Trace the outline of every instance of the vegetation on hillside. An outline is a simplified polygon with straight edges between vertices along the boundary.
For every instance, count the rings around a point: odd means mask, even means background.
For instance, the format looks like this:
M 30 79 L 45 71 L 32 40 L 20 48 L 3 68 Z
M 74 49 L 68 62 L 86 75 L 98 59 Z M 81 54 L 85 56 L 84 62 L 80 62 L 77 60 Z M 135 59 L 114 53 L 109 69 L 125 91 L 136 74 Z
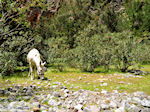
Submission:
M 27 0 L 0 0 L 0 75 L 4 76 L 13 73 L 16 66 L 26 66 L 26 56 L 29 50 L 33 48 L 37 48 L 41 53 L 44 59 L 48 62 L 50 66 L 56 66 L 60 71 L 64 71 L 64 66 L 78 68 L 83 71 L 93 72 L 98 66 L 103 66 L 109 70 L 110 66 L 114 66 L 123 72 L 126 72 L 131 66 L 139 64 L 149 63 L 150 58 L 150 53 L 148 52 L 150 48 L 150 6 L 149 8 L 150 2 L 149 0 L 83 0 L 53 0 L 57 2 L 51 2 L 52 0 Z M 35 10 L 35 13 L 37 10 L 38 17 L 31 16 Z

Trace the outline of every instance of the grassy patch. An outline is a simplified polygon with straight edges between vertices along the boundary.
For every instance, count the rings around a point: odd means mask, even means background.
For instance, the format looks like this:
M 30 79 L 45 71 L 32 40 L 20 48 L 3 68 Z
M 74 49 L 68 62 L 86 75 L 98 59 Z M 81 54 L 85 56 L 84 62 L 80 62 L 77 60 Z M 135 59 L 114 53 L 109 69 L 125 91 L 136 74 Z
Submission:
M 45 74 L 45 75 L 47 78 L 53 80 L 49 82 L 51 87 L 53 82 L 60 82 L 64 84 L 66 86 L 73 89 L 74 90 L 84 89 L 88 90 L 101 91 L 102 89 L 106 89 L 108 91 L 117 90 L 121 92 L 128 92 L 143 91 L 148 94 L 150 95 L 150 75 L 142 76 L 141 78 L 139 77 L 126 77 L 126 75 L 122 75 L 122 73 L 111 71 L 112 72 L 107 72 L 99 73 L 101 72 L 91 73 L 81 72 L 77 69 L 72 69 L 70 68 L 63 72 L 58 72 L 57 70 L 50 67 L 46 73 Z M 0 79 L 0 87 L 3 88 L 14 85 L 14 84 L 29 85 L 33 85 L 43 86 L 44 89 L 46 89 L 50 87 L 45 85 L 49 84 L 45 81 L 42 81 L 38 80 L 30 81 L 30 78 L 27 77 L 28 72 L 26 71 L 24 72 L 18 72 L 13 75 L 14 76 L 8 77 L 3 78 L 5 79 Z M 142 69 L 142 70 L 149 71 L 150 71 L 150 65 L 144 65 Z

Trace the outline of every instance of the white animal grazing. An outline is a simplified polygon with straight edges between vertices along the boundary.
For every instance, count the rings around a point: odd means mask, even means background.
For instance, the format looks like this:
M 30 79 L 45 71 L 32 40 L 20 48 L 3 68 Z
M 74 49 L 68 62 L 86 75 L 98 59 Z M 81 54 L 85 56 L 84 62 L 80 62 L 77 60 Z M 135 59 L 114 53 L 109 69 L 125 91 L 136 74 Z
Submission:
M 30 50 L 27 56 L 27 60 L 29 64 L 30 69 L 29 72 L 29 76 L 31 76 L 31 80 L 33 80 L 35 76 L 36 73 L 34 72 L 38 72 L 37 73 L 40 78 L 40 79 L 44 79 L 44 73 L 46 70 L 45 66 L 44 68 L 45 62 L 43 63 L 41 59 L 41 56 L 38 50 L 34 48 L 35 49 Z

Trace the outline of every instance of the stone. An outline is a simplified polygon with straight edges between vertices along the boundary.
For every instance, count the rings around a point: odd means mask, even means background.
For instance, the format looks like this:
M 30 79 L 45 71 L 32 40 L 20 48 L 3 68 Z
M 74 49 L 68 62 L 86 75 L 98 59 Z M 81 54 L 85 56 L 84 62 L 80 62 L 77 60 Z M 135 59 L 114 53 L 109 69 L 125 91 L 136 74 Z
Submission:
M 83 110 L 83 112 L 92 112 L 92 110 L 87 107 L 86 106 Z
M 116 108 L 117 106 L 117 104 L 113 101 L 111 101 L 109 105 L 111 108 Z
M 32 105 L 32 107 L 36 108 L 40 108 L 41 106 L 39 102 L 33 102 Z
M 100 108 L 99 107 L 95 105 L 91 105 L 90 108 L 91 111 L 89 112 L 99 112 L 100 110 Z
M 58 92 L 53 92 L 53 96 L 56 97 L 61 97 L 60 93 Z
M 69 93 L 69 91 L 70 90 L 66 89 L 65 88 L 64 93 Z
M 114 93 L 118 93 L 118 90 L 113 90 Z
M 101 93 L 103 94 L 107 94 L 107 91 L 106 90 L 102 90 Z
M 3 109 L 4 107 L 1 103 L 0 105 L 0 109 Z
M 114 112 L 126 112 L 125 108 L 123 107 L 119 107 L 118 109 L 114 110 Z
M 130 112 L 130 111 L 133 112 L 140 112 L 142 110 L 140 108 L 134 105 L 131 105 L 129 109 L 127 110 Z
M 150 107 L 150 100 L 144 99 L 141 101 L 141 105 L 145 107 Z
M 133 101 L 138 104 L 141 104 L 141 99 L 137 97 L 133 97 L 132 100 Z
M 16 107 L 17 102 L 12 102 L 8 104 L 8 109 L 12 109 Z
M 101 104 L 100 106 L 103 110 L 108 109 L 109 109 L 109 105 L 107 104 L 103 104 L 105 103 Z
M 145 108 L 140 111 L 142 112 L 150 112 L 150 108 Z
M 103 84 L 100 84 L 100 86 L 107 86 L 109 84 L 105 83 L 101 83 Z
M 84 105 L 79 104 L 73 107 L 76 108 L 74 109 L 81 110 L 83 106 Z
M 136 96 L 141 96 L 145 95 L 145 93 L 141 91 L 136 91 L 138 92 L 134 92 L 133 95 Z
M 55 100 L 51 99 L 48 101 L 48 102 L 49 105 L 53 106 L 57 106 L 58 104 Z
M 67 89 L 67 87 L 63 86 L 61 86 L 60 89 Z

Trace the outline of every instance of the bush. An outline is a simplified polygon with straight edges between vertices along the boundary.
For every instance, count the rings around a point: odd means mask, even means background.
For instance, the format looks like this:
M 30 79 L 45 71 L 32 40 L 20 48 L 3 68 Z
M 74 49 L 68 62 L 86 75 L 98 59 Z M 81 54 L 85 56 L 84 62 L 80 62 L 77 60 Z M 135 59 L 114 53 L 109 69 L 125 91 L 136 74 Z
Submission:
M 0 51 L 0 75 L 3 76 L 8 76 L 12 73 L 13 73 L 17 65 L 16 59 L 16 55 L 14 53 L 10 52 L 4 52 Z
M 103 36 L 96 33 L 97 31 L 97 26 L 93 24 L 90 24 L 89 26 L 82 31 L 77 35 L 75 43 L 76 45 L 77 46 L 73 49 L 71 49 L 72 54 L 72 60 L 71 58 L 72 63 L 75 63 L 77 67 L 81 69 L 83 71 L 93 72 L 96 67 L 100 65 L 103 65 L 108 66 L 111 58 L 111 54 L 108 42 L 109 42 L 109 39 L 107 38 L 103 38 Z
M 107 35 L 108 37 L 108 35 L 112 38 L 112 42 L 114 43 L 112 54 L 113 52 L 113 58 L 112 56 L 113 62 L 113 64 L 119 69 L 123 72 L 126 72 L 129 68 L 130 66 L 140 63 L 145 60 L 146 60 L 146 59 L 148 55 L 147 51 L 145 50 L 149 48 L 149 46 L 145 44 L 139 42 L 137 38 L 135 38 L 133 34 L 130 32 L 123 32 L 121 33 L 112 33 Z
M 125 6 L 126 6 L 126 12 L 128 15 L 128 17 L 130 21 L 131 27 L 132 25 L 131 30 L 136 30 L 141 32 L 144 31 L 150 31 L 150 23 L 149 25 L 150 17 L 149 19 L 150 15 L 150 9 L 149 4 L 150 6 L 150 1 L 148 0 L 141 1 L 139 0 L 131 0 L 133 1 L 129 1 Z
M 63 71 L 64 69 L 64 64 L 66 63 L 67 59 L 66 54 L 68 50 L 68 45 L 66 44 L 67 40 L 67 39 L 66 37 L 62 37 L 60 38 L 50 38 L 48 41 L 49 50 L 48 51 L 48 61 L 50 64 L 55 66 L 59 71 Z

